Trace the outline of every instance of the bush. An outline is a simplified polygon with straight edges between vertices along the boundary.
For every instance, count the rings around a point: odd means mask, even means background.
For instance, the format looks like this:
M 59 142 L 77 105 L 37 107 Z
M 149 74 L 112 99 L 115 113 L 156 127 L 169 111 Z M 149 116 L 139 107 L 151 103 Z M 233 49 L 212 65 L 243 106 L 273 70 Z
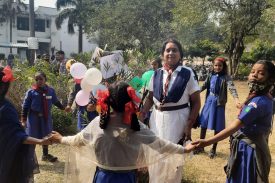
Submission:
M 68 76 L 62 76 L 56 75 L 52 72 L 49 64 L 45 62 L 42 62 L 37 65 L 33 66 L 29 66 L 26 62 L 25 64 L 19 63 L 15 66 L 13 70 L 16 80 L 12 83 L 8 93 L 8 97 L 13 104 L 20 115 L 21 111 L 22 105 L 26 91 L 34 84 L 34 74 L 38 71 L 42 71 L 46 74 L 47 78 L 47 84 L 55 89 L 58 99 L 66 106 L 68 91 L 69 93 L 68 82 Z M 55 129 L 61 132 L 61 133 L 66 132 L 66 133 L 73 132 L 73 129 L 71 129 L 72 119 L 73 119 L 71 114 L 66 114 L 58 110 L 53 107 L 54 121 L 58 121 L 55 125 Z
M 246 79 L 250 72 L 251 68 L 252 65 L 248 64 L 240 63 L 238 68 L 237 77 L 242 80 L 245 79 Z
M 74 54 L 70 55 L 76 60 L 79 62 L 80 62 L 87 66 L 89 65 L 91 58 L 92 55 L 91 52 L 82 52 L 84 53 Z
M 243 52 L 242 58 L 241 56 L 240 62 L 246 64 L 254 64 L 255 62 L 255 61 L 252 57 L 251 53 L 247 52 L 245 52 L 244 54 Z
M 74 118 L 75 118 L 73 114 L 69 113 L 69 114 L 64 112 L 59 109 L 55 107 L 53 107 L 52 110 L 53 128 L 56 131 L 60 132 L 62 134 L 66 135 L 71 134 L 75 134 L 76 132 L 76 125 L 74 123 Z

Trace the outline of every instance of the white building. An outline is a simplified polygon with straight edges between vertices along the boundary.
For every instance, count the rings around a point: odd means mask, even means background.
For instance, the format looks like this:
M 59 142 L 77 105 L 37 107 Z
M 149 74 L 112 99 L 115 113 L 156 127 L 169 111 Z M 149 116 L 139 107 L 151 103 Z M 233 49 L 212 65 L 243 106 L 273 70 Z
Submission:
M 68 34 L 67 27 L 67 21 L 63 23 L 61 29 L 57 30 L 55 23 L 55 19 L 58 13 L 56 8 L 44 7 L 39 6 L 35 10 L 35 37 L 37 37 L 39 42 L 39 49 L 37 50 L 37 54 L 41 54 L 48 53 L 51 55 L 51 50 L 55 49 L 54 53 L 55 52 L 62 49 L 65 53 L 65 57 L 70 57 L 71 53 L 78 53 L 78 31 L 77 26 L 75 30 L 75 34 Z M 10 51 L 10 46 L 15 47 L 12 49 L 12 53 L 18 56 L 21 60 L 26 60 L 28 53 L 27 42 L 27 38 L 30 37 L 29 26 L 29 12 L 28 8 L 23 12 L 17 16 L 15 22 L 12 27 L 12 43 L 10 43 L 10 29 L 9 22 L 5 22 L 0 25 L 0 54 L 5 54 L 6 59 Z M 87 39 L 85 33 L 83 36 L 83 52 L 88 52 L 94 50 L 97 45 L 95 42 Z M 17 44 L 19 43 L 25 43 L 23 44 Z

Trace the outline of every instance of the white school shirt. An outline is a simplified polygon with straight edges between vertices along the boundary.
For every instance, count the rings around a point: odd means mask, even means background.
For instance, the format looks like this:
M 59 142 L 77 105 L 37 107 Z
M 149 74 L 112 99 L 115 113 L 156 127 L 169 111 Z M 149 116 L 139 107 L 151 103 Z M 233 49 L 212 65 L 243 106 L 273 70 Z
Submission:
M 183 68 L 190 70 L 191 72 L 190 78 L 188 82 L 184 92 L 180 100 L 176 103 L 166 103 L 162 106 L 175 106 L 184 104 L 189 103 L 190 99 L 190 95 L 197 91 L 200 91 L 200 88 L 193 72 L 191 68 L 183 66 L 178 66 L 172 74 L 171 79 L 169 83 L 168 89 L 168 93 L 170 91 L 173 84 L 178 74 L 181 70 Z M 164 87 L 168 74 L 168 72 L 162 68 L 160 69 L 163 70 L 163 89 L 164 91 Z M 148 88 L 149 91 L 153 92 L 153 77 L 152 77 L 149 83 Z M 158 106 L 160 106 L 160 102 L 154 97 L 153 98 L 154 104 Z

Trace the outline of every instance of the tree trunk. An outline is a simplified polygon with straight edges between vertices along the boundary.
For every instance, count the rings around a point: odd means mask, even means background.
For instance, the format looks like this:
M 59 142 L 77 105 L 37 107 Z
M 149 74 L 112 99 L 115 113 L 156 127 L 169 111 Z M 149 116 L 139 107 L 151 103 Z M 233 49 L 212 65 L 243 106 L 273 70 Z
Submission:
M 30 37 L 35 37 L 35 29 L 34 24 L 35 20 L 34 5 L 34 0 L 29 0 L 29 23 L 30 33 Z M 32 65 L 34 64 L 35 56 L 35 51 L 36 50 L 32 49 L 30 51 L 30 57 L 29 64 Z
M 232 33 L 233 35 L 231 39 L 231 41 L 230 45 L 228 49 L 229 65 L 229 73 L 231 76 L 232 74 L 234 78 L 237 73 L 237 69 L 239 62 L 244 50 L 243 35 L 243 33 Z
M 13 21 L 12 20 L 12 16 L 10 16 L 9 19 L 9 25 L 10 23 L 9 27 L 10 25 L 10 31 L 9 29 L 10 33 L 10 43 L 14 42 L 13 41 L 12 36 L 12 25 Z M 12 47 L 10 47 L 10 52 L 12 55 Z
M 81 53 L 83 50 L 83 46 L 82 48 L 83 44 L 83 26 L 81 25 L 77 26 L 79 27 L 79 31 L 78 44 L 78 53 Z

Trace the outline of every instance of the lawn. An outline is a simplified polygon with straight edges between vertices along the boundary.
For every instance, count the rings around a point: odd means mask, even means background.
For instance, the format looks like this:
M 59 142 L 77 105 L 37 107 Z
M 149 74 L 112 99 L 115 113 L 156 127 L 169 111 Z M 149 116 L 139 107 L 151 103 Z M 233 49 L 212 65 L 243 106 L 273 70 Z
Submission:
M 223 170 L 224 165 L 226 164 L 229 153 L 229 142 L 227 138 L 218 144 L 217 151 L 217 156 L 215 159 L 211 159 L 208 157 L 208 153 L 211 147 L 206 147 L 206 153 L 194 156 L 188 159 L 184 167 L 184 173 L 183 182 L 186 183 L 188 182 L 193 183 L 218 183 L 225 182 L 225 174 Z M 35 183 L 58 183 L 63 182 L 63 175 L 65 163 L 66 161 L 67 147 L 62 145 L 54 145 L 49 148 L 49 152 L 58 157 L 59 161 L 55 163 L 41 162 L 41 147 L 37 147 L 36 150 L 40 166 L 40 174 L 35 175 Z M 238 111 L 235 106 L 233 99 L 230 94 L 228 97 L 228 102 L 226 108 L 226 121 L 228 125 L 231 122 L 237 117 Z M 269 143 L 272 156 L 272 160 L 273 160 L 270 173 L 270 183 L 275 183 L 275 137 L 274 132 L 269 139 Z M 248 90 L 246 82 L 235 82 L 239 95 L 240 99 L 242 102 L 245 100 Z M 192 133 L 192 138 L 195 139 L 199 138 L 200 129 L 195 129 Z M 207 138 L 213 135 L 213 131 L 208 131 Z M 202 102 L 204 102 L 205 94 L 204 91 L 201 96 Z

